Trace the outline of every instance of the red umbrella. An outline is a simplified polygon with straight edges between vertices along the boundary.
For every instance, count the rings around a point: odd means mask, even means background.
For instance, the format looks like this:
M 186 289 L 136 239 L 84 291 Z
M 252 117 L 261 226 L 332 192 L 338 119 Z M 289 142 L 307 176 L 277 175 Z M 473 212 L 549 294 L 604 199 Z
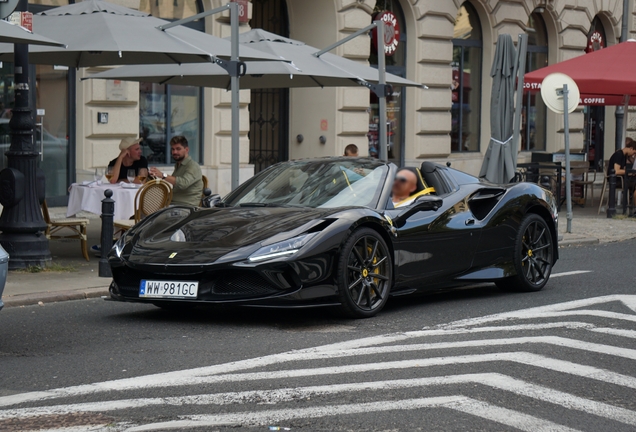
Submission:
M 636 74 L 632 71 L 636 70 L 636 40 L 631 39 L 625 42 L 621 43 L 536 70 L 525 75 L 524 90 L 532 92 L 540 91 L 542 81 L 548 75 L 555 72 L 563 73 L 569 76 L 576 82 L 581 94 L 580 105 L 604 105 L 608 106 L 623 105 L 625 101 L 625 96 L 630 96 L 629 105 L 636 105 Z

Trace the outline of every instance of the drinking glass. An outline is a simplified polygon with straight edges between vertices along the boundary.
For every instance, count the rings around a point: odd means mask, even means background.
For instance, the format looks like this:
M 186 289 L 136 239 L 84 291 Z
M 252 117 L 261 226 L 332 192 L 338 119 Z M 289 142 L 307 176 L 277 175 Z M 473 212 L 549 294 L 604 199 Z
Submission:
M 109 183 L 113 175 L 112 170 L 113 172 L 113 168 L 112 166 L 108 166 L 106 170 L 105 176 Z
M 100 169 L 99 168 L 95 168 L 94 177 L 94 181 L 96 182 L 102 179 L 102 173 Z
M 135 170 L 136 169 L 129 169 L 127 172 L 127 179 L 129 183 L 134 183 L 136 175 Z
M 142 185 L 146 180 L 148 176 L 148 169 L 146 168 L 140 168 L 139 171 L 137 178 Z

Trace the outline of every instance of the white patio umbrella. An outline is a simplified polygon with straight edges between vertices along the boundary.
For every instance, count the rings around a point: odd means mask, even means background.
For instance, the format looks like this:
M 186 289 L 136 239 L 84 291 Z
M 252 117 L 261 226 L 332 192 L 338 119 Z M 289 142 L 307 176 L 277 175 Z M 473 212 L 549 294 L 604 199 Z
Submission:
M 241 89 L 267 88 L 323 87 L 357 86 L 366 82 L 378 83 L 378 70 L 328 52 L 317 58 L 314 54 L 319 50 L 299 41 L 287 38 L 259 29 L 254 29 L 240 35 L 241 53 L 245 45 L 291 62 L 272 62 L 266 61 L 246 62 L 246 74 L 239 79 Z M 123 66 L 93 75 L 87 78 L 96 79 L 117 79 L 129 81 L 149 82 L 219 88 L 230 88 L 230 78 L 224 69 L 214 64 L 194 64 L 166 65 L 139 65 Z M 406 86 L 423 87 L 422 85 L 392 74 L 387 74 L 387 83 L 396 86 Z
M 17 44 L 45 45 L 65 48 L 66 45 L 48 38 L 32 32 L 18 25 L 13 24 L 3 20 L 0 20 L 0 42 L 4 43 Z
M 109 65 L 208 62 L 213 61 L 213 57 L 231 58 L 231 45 L 229 41 L 183 26 L 177 26 L 166 29 L 158 28 L 171 23 L 151 16 L 149 14 L 100 0 L 89 0 L 53 9 L 33 15 L 33 25 L 39 34 L 67 45 L 66 49 L 47 46 L 30 47 L 29 58 L 32 63 L 62 65 L 78 67 L 105 66 Z M 245 47 L 241 53 L 242 60 L 278 60 L 273 56 Z M 11 61 L 13 57 L 13 46 L 8 44 L 0 44 L 0 61 Z

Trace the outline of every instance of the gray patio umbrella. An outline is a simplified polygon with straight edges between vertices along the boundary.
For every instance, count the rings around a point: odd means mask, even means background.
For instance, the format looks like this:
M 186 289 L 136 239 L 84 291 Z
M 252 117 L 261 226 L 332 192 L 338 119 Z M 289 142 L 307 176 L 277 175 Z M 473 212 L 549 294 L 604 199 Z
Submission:
M 257 62 L 246 62 L 246 74 L 239 79 L 241 89 L 262 88 L 326 87 L 355 86 L 366 82 L 377 83 L 379 74 L 376 69 L 330 53 L 326 53 L 319 57 L 312 55 L 319 50 L 296 40 L 286 38 L 260 29 L 254 29 L 239 36 L 242 52 L 244 47 L 248 46 L 290 61 L 290 63 L 261 61 Z M 225 70 L 214 64 L 193 64 L 171 65 L 142 65 L 124 66 L 99 73 L 88 77 L 96 79 L 114 79 L 220 88 L 230 88 L 230 78 Z M 421 84 L 387 73 L 387 83 L 396 86 L 412 86 L 423 87 Z
M 65 48 L 66 45 L 35 33 L 30 32 L 22 27 L 0 19 L 0 42 L 4 43 L 17 44 L 45 45 Z
M 39 34 L 68 45 L 66 49 L 54 47 L 31 47 L 29 54 L 30 62 L 38 64 L 51 64 L 78 67 L 104 66 L 109 65 L 208 62 L 212 61 L 212 56 L 230 58 L 231 54 L 231 45 L 229 41 L 183 26 L 176 26 L 164 30 L 157 27 L 170 24 L 167 21 L 153 17 L 148 14 L 100 0 L 89 0 L 56 8 L 34 15 L 32 24 Z M 241 52 L 241 60 L 277 60 L 276 57 L 245 47 Z M 13 56 L 13 45 L 0 44 L 0 61 L 11 61 Z
M 491 137 L 479 176 L 493 183 L 501 184 L 510 182 L 515 177 L 515 166 L 516 152 L 512 152 L 513 125 L 514 108 L 513 103 L 515 83 L 515 67 L 517 60 L 516 51 L 511 36 L 507 34 L 501 34 L 498 38 L 495 54 L 490 74 L 493 79 L 491 95 Z

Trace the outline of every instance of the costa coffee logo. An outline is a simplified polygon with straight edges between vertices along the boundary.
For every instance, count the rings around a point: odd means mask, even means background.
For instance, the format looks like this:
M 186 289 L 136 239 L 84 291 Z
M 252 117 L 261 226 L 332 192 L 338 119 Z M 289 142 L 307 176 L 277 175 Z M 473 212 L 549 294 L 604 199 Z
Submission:
M 382 22 L 384 26 L 384 51 L 387 56 L 392 56 L 397 50 L 399 44 L 400 30 L 397 18 L 391 11 L 385 11 L 377 14 L 374 19 Z M 373 38 L 374 44 L 377 50 L 377 29 L 373 29 Z
M 586 49 L 586 52 L 591 52 L 599 50 L 605 47 L 605 45 L 602 34 L 598 31 L 594 31 L 588 38 L 588 45 Z

